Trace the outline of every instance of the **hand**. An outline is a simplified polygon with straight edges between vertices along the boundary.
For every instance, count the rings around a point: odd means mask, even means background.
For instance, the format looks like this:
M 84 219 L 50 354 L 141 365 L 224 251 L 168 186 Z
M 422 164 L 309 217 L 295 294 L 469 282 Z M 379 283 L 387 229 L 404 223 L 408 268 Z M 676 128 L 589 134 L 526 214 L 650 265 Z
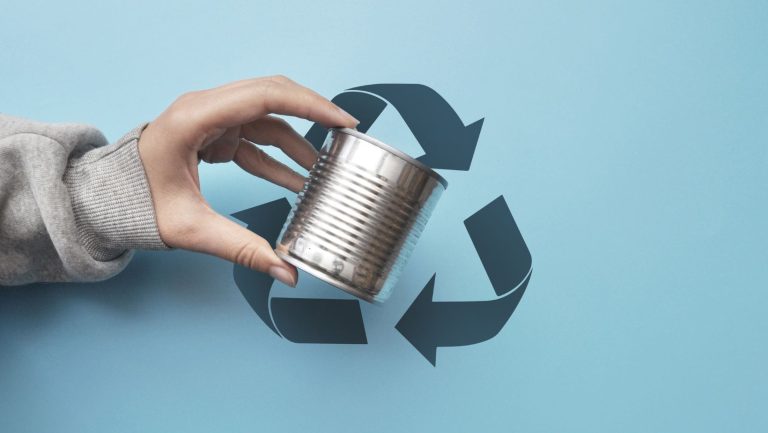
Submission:
M 322 96 L 282 76 L 237 81 L 214 89 L 192 92 L 182 95 L 143 131 L 138 144 L 139 152 L 147 175 L 161 238 L 168 246 L 210 254 L 270 275 L 288 285 L 295 286 L 297 279 L 296 268 L 279 258 L 266 240 L 213 210 L 201 195 L 198 168 L 200 160 L 211 163 L 232 161 L 250 173 L 297 192 L 303 187 L 304 177 L 269 156 L 255 144 L 276 146 L 303 167 L 309 170 L 317 157 L 315 149 L 284 120 L 269 113 L 295 116 L 321 123 L 327 127 L 355 127 L 358 121 Z

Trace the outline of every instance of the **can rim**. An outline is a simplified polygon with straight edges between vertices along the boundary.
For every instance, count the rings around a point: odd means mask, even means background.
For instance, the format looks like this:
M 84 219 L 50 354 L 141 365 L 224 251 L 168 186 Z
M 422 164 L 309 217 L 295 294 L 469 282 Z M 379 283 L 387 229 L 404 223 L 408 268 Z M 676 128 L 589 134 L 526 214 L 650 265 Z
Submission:
M 276 251 L 276 255 L 285 261 L 297 267 L 319 279 L 334 286 L 339 289 L 367 302 L 376 305 L 381 305 L 384 301 L 378 298 L 362 291 L 328 274 L 324 271 L 313 266 L 313 264 L 291 254 L 290 252 Z
M 343 127 L 345 128 L 331 128 L 331 130 L 353 136 L 379 147 L 397 156 L 407 162 L 427 172 L 430 176 L 434 178 L 447 190 L 448 184 L 446 179 L 430 167 L 410 156 L 404 152 L 371 136 L 354 129 Z

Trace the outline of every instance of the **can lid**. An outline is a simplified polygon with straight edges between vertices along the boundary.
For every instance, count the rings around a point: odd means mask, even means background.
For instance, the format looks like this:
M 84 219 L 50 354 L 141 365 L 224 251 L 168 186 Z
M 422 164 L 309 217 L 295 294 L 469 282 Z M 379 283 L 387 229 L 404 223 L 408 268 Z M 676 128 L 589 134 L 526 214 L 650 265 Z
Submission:
M 339 132 L 356 137 L 360 139 L 375 145 L 399 157 L 409 163 L 414 165 L 427 172 L 432 177 L 442 184 L 444 188 L 447 188 L 448 184 L 447 180 L 433 169 L 402 151 L 375 138 L 359 131 L 349 128 L 331 128 L 332 131 Z

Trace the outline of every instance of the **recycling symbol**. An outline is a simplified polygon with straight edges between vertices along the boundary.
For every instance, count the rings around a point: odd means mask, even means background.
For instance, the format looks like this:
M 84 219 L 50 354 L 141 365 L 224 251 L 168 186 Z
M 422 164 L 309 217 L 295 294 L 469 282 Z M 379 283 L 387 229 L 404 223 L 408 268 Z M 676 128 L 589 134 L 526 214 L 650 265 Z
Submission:
M 436 365 L 437 347 L 468 346 L 493 338 L 509 320 L 524 294 L 532 273 L 532 257 L 504 198 L 499 196 L 464 220 L 464 225 L 496 294 L 496 300 L 437 302 L 433 300 L 437 274 L 432 275 L 395 327 L 432 365 Z M 331 100 L 359 120 L 357 130 L 365 133 L 388 105 L 392 105 L 399 113 L 425 153 L 417 159 L 434 169 L 469 171 L 484 119 L 466 126 L 445 99 L 428 86 L 417 84 L 375 84 L 352 88 L 337 95 Z M 270 276 L 235 264 L 233 272 L 234 281 L 253 310 L 276 335 L 294 343 L 337 344 L 368 344 L 359 301 L 355 299 L 288 298 L 271 296 L 273 280 Z M 291 210 L 288 198 L 282 198 L 234 213 L 232 216 L 245 223 L 248 229 L 266 239 L 274 247 Z M 328 133 L 327 129 L 315 123 L 304 136 L 316 149 L 320 149 Z

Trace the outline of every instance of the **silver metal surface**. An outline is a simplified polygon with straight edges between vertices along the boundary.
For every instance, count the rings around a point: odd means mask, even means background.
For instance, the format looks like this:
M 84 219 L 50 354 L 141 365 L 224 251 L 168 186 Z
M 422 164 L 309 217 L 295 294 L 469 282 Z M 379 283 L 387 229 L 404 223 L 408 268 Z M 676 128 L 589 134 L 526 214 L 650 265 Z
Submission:
M 311 274 L 345 291 L 370 302 L 382 302 L 388 298 L 426 223 L 440 196 L 447 186 L 446 180 L 430 168 L 400 151 L 370 136 L 348 128 L 334 128 L 324 144 L 304 186 L 297 199 L 276 247 L 278 256 Z

